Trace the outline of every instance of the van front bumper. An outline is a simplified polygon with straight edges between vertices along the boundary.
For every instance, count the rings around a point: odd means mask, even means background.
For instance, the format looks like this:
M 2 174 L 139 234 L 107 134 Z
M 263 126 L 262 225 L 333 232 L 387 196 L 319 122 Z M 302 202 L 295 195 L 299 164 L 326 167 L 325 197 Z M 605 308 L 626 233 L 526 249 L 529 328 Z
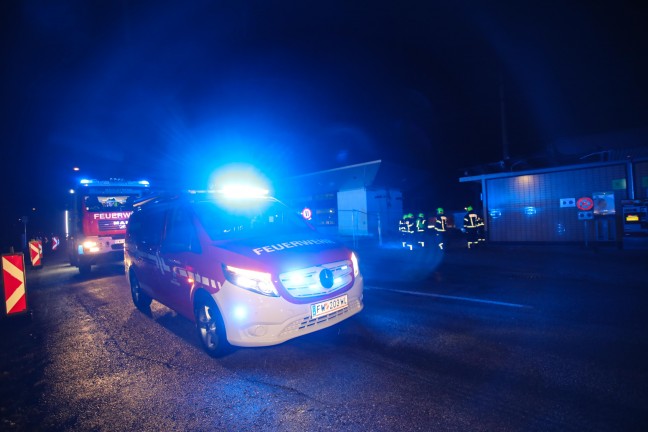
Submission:
M 322 302 L 322 298 L 313 298 L 312 302 L 304 304 L 294 304 L 281 297 L 268 297 L 245 290 L 227 282 L 222 287 L 213 297 L 221 312 L 225 324 L 228 342 L 234 346 L 249 347 L 268 346 L 282 343 L 290 339 L 332 326 L 360 312 L 363 308 L 363 278 L 360 274 L 355 280 L 351 289 L 333 298 L 347 296 L 347 306 L 327 314 L 319 315 L 313 318 L 311 312 L 311 305 Z

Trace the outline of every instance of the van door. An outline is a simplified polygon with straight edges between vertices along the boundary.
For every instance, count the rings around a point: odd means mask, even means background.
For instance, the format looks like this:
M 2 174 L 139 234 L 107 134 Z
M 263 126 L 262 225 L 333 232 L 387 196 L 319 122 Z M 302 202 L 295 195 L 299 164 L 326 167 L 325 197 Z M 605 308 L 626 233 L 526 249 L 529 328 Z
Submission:
M 143 290 L 151 296 L 156 297 L 156 287 L 162 279 L 163 271 L 159 256 L 159 249 L 164 228 L 165 218 L 165 210 L 162 208 L 149 208 L 133 214 L 129 221 L 129 226 L 128 253 L 132 260 L 135 273 Z
M 170 268 L 170 272 L 166 274 L 165 281 L 159 285 L 159 295 L 163 302 L 173 309 L 185 316 L 191 316 L 193 309 L 191 302 L 191 292 L 196 274 L 196 262 L 202 252 L 196 229 L 193 222 L 193 215 L 190 209 L 184 206 L 180 206 L 171 210 L 168 218 L 165 236 L 161 245 L 160 251 L 166 265 Z

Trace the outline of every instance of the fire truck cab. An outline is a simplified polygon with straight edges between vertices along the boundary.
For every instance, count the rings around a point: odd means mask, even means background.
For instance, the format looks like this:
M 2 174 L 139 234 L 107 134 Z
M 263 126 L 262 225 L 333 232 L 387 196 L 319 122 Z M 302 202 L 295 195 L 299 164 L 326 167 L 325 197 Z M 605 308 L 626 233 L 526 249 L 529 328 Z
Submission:
M 133 203 L 138 199 L 149 193 L 149 182 L 145 180 L 137 181 L 128 181 L 120 179 L 100 180 L 89 180 L 85 179 L 80 181 L 78 187 L 70 192 L 73 198 L 72 203 L 67 215 L 67 246 L 70 263 L 78 268 L 81 274 L 89 274 L 93 264 L 105 262 L 115 262 L 123 260 L 126 229 L 129 218 L 133 211 Z

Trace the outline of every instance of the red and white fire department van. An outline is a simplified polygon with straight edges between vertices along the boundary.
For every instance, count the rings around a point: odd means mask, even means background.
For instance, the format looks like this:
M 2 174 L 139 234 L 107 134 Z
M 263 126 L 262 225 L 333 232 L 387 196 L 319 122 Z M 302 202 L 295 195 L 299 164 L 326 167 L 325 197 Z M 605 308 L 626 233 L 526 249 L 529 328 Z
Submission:
M 128 220 L 133 211 L 133 202 L 150 192 L 148 181 L 126 181 L 121 179 L 99 180 L 91 180 L 85 179 L 80 181 L 78 187 L 72 191 L 72 204 L 66 213 L 67 241 L 67 247 L 70 263 L 79 268 L 80 273 L 85 274 L 90 273 L 92 265 L 102 262 L 122 261 L 125 237 Z
M 195 192 L 169 197 L 155 197 L 136 204 L 127 229 L 125 252 L 125 266 L 134 304 L 141 310 L 148 311 L 153 298 L 195 322 L 198 335 L 206 351 L 213 356 L 222 355 L 230 345 L 250 347 L 272 345 L 331 326 L 361 311 L 363 307 L 363 280 L 355 254 L 344 246 L 321 235 L 299 215 L 274 198 L 249 189 L 226 189 L 216 192 Z

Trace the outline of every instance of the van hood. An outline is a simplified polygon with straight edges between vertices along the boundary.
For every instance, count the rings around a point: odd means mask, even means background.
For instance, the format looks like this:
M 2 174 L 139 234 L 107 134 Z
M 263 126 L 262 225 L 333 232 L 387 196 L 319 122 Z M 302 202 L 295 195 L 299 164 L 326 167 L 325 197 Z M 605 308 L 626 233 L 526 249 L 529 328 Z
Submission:
M 342 244 L 322 236 L 312 233 L 299 233 L 274 236 L 263 236 L 230 241 L 217 244 L 217 246 L 234 253 L 242 255 L 250 259 L 261 262 L 272 267 L 276 270 L 282 271 L 349 259 L 350 251 Z

